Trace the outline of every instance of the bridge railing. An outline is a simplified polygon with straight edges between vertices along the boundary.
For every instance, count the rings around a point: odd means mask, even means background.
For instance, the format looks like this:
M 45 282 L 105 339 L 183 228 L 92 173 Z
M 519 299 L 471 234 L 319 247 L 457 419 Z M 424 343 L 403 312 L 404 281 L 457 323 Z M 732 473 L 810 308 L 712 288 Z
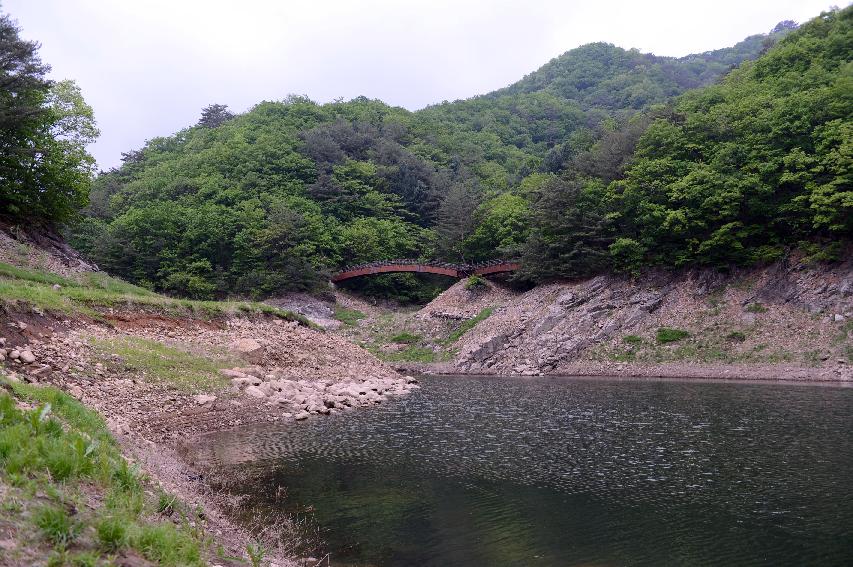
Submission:
M 462 273 L 472 273 L 476 270 L 504 264 L 510 264 L 517 263 L 517 260 L 507 259 L 498 259 L 478 262 L 476 263 L 454 263 L 436 260 L 400 259 L 393 259 L 389 260 L 379 260 L 353 265 L 348 265 L 341 270 L 340 273 L 372 268 L 376 268 L 399 265 L 414 265 L 435 267 L 459 271 Z

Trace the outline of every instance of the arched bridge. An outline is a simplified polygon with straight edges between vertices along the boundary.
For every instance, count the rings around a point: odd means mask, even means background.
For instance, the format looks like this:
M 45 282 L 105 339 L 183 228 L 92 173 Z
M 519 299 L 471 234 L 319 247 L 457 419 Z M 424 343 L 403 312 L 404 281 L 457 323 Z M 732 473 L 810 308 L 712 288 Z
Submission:
M 517 271 L 521 267 L 518 262 L 503 260 L 498 260 L 473 264 L 457 264 L 433 261 L 421 261 L 409 259 L 392 260 L 378 261 L 348 267 L 331 278 L 331 282 L 337 282 L 361 276 L 386 273 L 410 272 L 438 274 L 457 278 L 461 278 L 473 275 L 485 275 Z

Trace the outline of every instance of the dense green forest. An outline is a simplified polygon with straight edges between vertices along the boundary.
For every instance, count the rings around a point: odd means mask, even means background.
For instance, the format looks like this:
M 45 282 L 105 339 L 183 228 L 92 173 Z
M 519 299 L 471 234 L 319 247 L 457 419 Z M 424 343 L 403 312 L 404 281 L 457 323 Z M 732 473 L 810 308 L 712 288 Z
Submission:
M 753 36 L 733 47 L 680 58 L 659 57 L 600 43 L 574 48 L 508 88 L 463 101 L 447 102 L 414 112 L 363 98 L 320 105 L 300 96 L 259 104 L 240 116 L 217 104 L 206 107 L 196 125 L 123 154 L 123 166 L 96 176 L 82 218 L 71 228 L 72 243 L 107 271 L 160 291 L 201 298 L 238 294 L 264 296 L 290 290 L 319 290 L 331 272 L 345 265 L 386 258 L 417 257 L 474 262 L 497 257 L 521 257 L 525 269 L 517 278 L 531 282 L 580 276 L 611 269 L 637 272 L 642 266 L 733 265 L 773 260 L 799 245 L 830 259 L 851 232 L 851 45 L 851 8 L 826 13 L 799 28 L 785 21 L 768 34 Z M 433 292 L 433 283 L 400 273 L 352 282 L 364 292 L 420 301 Z M 65 221 L 70 207 L 39 212 L 45 220 Z M 77 205 L 86 198 L 83 182 L 73 192 Z M 11 215 L 24 216 L 28 209 L 19 206 Z
M 94 170 L 94 160 L 86 151 L 86 145 L 98 136 L 91 109 L 84 101 L 78 87 L 72 81 L 52 82 L 45 77 L 51 68 L 39 59 L 37 43 L 21 40 L 17 25 L 8 15 L 0 14 L 0 204 L 0 217 L 33 221 L 61 222 L 70 219 L 85 203 Z

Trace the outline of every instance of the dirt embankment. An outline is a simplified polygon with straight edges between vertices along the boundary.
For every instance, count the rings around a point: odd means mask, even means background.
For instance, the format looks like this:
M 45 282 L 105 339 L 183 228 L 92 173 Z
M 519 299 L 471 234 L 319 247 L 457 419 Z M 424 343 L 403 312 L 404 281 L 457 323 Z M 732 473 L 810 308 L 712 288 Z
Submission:
M 725 274 L 712 270 L 674 272 L 656 271 L 635 280 L 612 276 L 601 276 L 576 282 L 544 285 L 506 301 L 505 292 L 490 292 L 470 301 L 480 304 L 494 298 L 494 313 L 459 339 L 457 356 L 438 370 L 466 373 L 608 375 L 853 381 L 853 259 L 830 266 L 814 266 L 792 259 L 769 267 Z M 430 303 L 418 316 L 434 317 L 443 310 Z M 465 293 L 459 285 L 445 293 L 457 302 Z M 446 303 L 449 299 L 441 297 L 433 303 Z
M 231 521 L 229 496 L 213 491 L 205 475 L 186 460 L 186 447 L 199 434 L 258 422 L 297 422 L 308 419 L 325 419 L 323 414 L 356 411 L 417 387 L 413 379 L 402 376 L 364 350 L 342 338 L 272 316 L 199 318 L 195 316 L 142 307 L 98 308 L 95 315 L 49 313 L 35 307 L 0 301 L 0 372 L 10 379 L 60 388 L 101 413 L 127 455 L 163 487 L 193 508 L 204 510 L 205 528 L 231 557 L 245 557 L 248 542 L 267 539 L 267 560 L 278 565 L 315 565 L 292 559 L 302 547 L 300 529 L 290 529 L 288 517 L 276 518 L 278 533 L 270 533 L 268 524 L 248 529 Z
M 96 271 L 97 267 L 83 259 L 81 255 L 67 244 L 59 234 L 52 230 L 41 227 L 31 226 L 11 225 L 0 219 L 0 261 L 14 265 L 54 273 L 65 277 L 85 272 Z

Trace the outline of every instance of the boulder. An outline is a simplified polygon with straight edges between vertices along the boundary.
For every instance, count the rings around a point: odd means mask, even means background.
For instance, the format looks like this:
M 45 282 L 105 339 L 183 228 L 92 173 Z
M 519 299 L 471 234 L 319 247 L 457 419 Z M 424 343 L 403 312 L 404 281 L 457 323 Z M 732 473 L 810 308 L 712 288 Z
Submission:
M 32 352 L 28 350 L 25 350 L 20 353 L 20 360 L 25 363 L 29 364 L 35 362 L 36 358 Z
M 245 389 L 245 393 L 250 396 L 258 399 L 266 397 L 266 395 L 261 389 L 254 385 L 250 385 Z
M 263 346 L 255 340 L 250 338 L 245 338 L 237 341 L 233 346 L 233 350 L 250 363 L 255 364 L 259 364 L 263 362 L 264 352 Z
M 200 394 L 193 397 L 197 404 L 202 405 L 210 404 L 217 400 L 217 396 L 213 395 L 204 394 Z
M 248 386 L 259 386 L 261 383 L 260 379 L 254 377 L 246 376 L 241 377 L 231 378 L 231 383 L 239 387 Z
M 241 371 L 234 369 L 220 369 L 219 372 L 224 376 L 231 378 L 246 378 L 249 376 Z
M 310 415 L 309 413 L 305 411 L 300 411 L 302 412 L 297 413 L 294 418 L 298 421 L 306 420 Z

